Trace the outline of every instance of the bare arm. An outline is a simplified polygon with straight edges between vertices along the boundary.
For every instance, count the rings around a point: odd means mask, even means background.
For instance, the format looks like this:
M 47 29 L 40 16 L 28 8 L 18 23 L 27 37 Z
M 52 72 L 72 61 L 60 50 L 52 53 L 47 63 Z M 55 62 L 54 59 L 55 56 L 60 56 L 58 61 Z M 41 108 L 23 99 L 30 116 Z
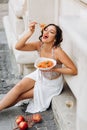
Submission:
M 37 23 L 36 22 L 32 22 L 29 26 L 29 30 L 30 31 L 26 32 L 26 34 L 21 38 L 20 39 L 16 44 L 15 49 L 23 51 L 30 51 L 37 50 L 38 46 L 38 44 L 41 42 L 37 41 L 39 42 L 27 43 L 27 42 L 30 37 L 31 37 L 34 32 L 35 28 L 35 26 Z
M 64 66 L 61 68 L 56 68 L 52 70 L 63 74 L 76 75 L 77 73 L 77 69 L 74 63 L 73 62 L 65 52 L 60 48 L 58 48 L 58 52 L 57 50 L 56 55 L 58 55 L 58 59 Z

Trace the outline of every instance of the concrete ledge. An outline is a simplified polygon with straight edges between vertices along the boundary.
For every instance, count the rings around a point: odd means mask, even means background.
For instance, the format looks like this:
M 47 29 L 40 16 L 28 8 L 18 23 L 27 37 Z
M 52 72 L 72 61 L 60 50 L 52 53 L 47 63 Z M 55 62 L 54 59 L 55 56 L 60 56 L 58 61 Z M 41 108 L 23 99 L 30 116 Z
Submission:
M 54 97 L 52 101 L 52 107 L 55 119 L 58 127 L 60 126 L 60 130 L 76 130 L 76 100 L 72 93 L 67 85 L 64 85 L 64 89 L 61 95 L 57 96 Z

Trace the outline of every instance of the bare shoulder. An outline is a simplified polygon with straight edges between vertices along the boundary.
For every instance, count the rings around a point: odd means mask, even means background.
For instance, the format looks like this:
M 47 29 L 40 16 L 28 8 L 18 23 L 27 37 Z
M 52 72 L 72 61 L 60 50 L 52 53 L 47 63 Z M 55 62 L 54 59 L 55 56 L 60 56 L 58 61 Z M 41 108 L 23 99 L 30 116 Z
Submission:
M 41 41 L 37 41 L 33 42 L 32 41 L 26 44 L 27 48 L 31 48 L 31 50 L 35 49 L 33 50 L 38 50 L 39 49 L 41 45 Z
M 67 54 L 61 47 L 57 47 L 55 50 L 55 55 L 56 55 L 58 60 L 62 60 L 66 59 L 70 60 L 69 56 Z
M 55 47 L 55 54 L 59 55 L 63 55 L 64 54 L 65 55 L 66 54 L 62 48 L 61 47 L 57 47 L 56 49 Z
M 35 45 L 36 46 L 40 46 L 41 42 L 39 41 L 34 41 L 36 42 L 32 41 L 27 43 L 28 44 Z
M 41 40 L 40 42 L 39 40 L 37 43 L 37 49 L 39 50 L 42 44 Z

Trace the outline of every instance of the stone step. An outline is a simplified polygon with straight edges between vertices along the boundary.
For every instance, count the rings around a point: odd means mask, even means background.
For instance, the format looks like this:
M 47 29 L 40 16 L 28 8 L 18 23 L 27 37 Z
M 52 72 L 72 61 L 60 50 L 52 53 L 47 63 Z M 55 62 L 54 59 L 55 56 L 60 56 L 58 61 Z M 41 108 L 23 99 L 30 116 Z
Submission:
M 76 130 L 76 100 L 74 96 L 68 86 L 66 84 L 65 83 L 64 88 L 63 92 L 58 96 L 55 96 L 52 101 L 52 108 L 56 122 L 58 127 L 60 126 L 60 130 Z

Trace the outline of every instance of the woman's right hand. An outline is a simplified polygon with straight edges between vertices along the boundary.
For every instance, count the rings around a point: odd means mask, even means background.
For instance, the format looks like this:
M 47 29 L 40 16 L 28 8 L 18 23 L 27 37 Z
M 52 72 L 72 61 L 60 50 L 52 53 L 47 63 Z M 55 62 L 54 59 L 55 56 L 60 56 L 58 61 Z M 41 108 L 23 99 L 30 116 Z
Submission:
M 35 24 L 36 26 L 37 22 L 31 22 L 29 25 L 29 30 L 31 34 L 34 33 L 35 29 Z

